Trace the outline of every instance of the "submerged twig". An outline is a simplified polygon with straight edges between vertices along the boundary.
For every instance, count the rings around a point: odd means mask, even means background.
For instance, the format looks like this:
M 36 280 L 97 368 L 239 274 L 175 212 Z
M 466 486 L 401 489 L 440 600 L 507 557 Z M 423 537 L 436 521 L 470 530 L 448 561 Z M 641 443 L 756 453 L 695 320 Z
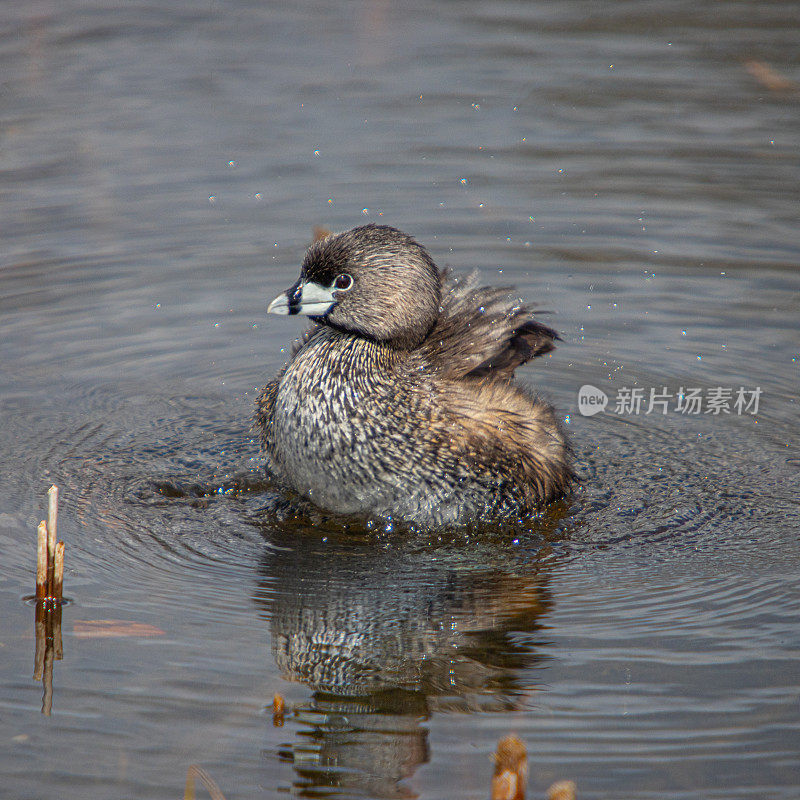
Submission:
M 788 78 L 764 62 L 756 60 L 749 60 L 744 62 L 745 68 L 751 76 L 755 78 L 760 84 L 769 90 L 775 92 L 786 92 L 797 91 L 799 87 L 797 83 Z
M 35 614 L 35 647 L 34 670 L 33 679 L 40 682 L 43 678 L 45 653 L 47 648 L 46 641 L 46 618 L 47 614 L 42 603 L 37 600 Z
M 196 764 L 193 764 L 188 767 L 185 787 L 184 800 L 195 800 L 195 778 L 199 779 L 208 791 L 213 800 L 227 800 L 219 787 L 214 780 L 206 770 Z
M 47 647 L 44 655 L 43 672 L 43 691 L 41 712 L 46 716 L 50 716 L 52 710 L 53 688 L 53 668 L 54 654 L 53 647 Z

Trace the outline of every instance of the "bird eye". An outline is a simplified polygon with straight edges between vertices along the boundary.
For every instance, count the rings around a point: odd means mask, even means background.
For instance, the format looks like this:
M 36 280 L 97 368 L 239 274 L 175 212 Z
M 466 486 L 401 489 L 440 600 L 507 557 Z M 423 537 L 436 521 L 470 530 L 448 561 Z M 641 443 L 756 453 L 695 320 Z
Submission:
M 341 274 L 335 279 L 334 284 L 334 288 L 339 291 L 346 291 L 350 289 L 353 283 L 352 277 L 348 274 Z

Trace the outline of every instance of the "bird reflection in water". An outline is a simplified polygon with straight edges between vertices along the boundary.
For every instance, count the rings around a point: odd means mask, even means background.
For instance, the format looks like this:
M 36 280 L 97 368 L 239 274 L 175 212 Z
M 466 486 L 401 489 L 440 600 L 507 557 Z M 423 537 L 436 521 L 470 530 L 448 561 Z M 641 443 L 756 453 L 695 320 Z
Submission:
M 497 536 L 448 544 L 413 541 L 365 542 L 343 537 L 264 530 L 269 543 L 261 564 L 262 578 L 255 597 L 270 625 L 273 657 L 284 679 L 303 683 L 314 692 L 307 702 L 295 708 L 296 739 L 282 747 L 280 757 L 292 763 L 297 777 L 292 791 L 302 797 L 345 796 L 388 798 L 417 797 L 403 781 L 429 760 L 426 721 L 436 710 L 507 711 L 522 707 L 522 698 L 535 681 L 531 672 L 543 659 L 539 628 L 551 605 L 546 587 L 550 547 L 514 544 L 505 535 L 500 543 Z

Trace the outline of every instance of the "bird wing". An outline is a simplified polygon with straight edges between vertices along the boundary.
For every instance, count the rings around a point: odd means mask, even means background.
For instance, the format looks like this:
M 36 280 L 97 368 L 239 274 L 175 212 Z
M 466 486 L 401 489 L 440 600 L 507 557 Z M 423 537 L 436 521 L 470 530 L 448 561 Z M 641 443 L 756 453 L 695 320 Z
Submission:
M 437 322 L 418 350 L 428 367 L 443 377 L 458 379 L 468 376 L 511 379 L 516 368 L 535 357 L 548 353 L 555 348 L 555 341 L 560 338 L 555 330 L 533 319 L 533 311 L 529 306 L 511 299 L 512 287 L 487 287 L 479 285 L 477 272 L 465 278 L 453 278 L 445 274 L 441 312 Z

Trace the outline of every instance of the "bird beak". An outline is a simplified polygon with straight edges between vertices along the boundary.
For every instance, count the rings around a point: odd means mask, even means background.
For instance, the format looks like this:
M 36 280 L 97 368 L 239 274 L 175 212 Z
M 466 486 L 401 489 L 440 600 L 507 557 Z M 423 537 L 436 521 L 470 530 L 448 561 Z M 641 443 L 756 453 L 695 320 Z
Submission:
M 305 282 L 299 279 L 295 284 L 277 297 L 268 305 L 267 313 L 286 315 L 324 316 L 336 303 L 332 289 L 311 281 Z

